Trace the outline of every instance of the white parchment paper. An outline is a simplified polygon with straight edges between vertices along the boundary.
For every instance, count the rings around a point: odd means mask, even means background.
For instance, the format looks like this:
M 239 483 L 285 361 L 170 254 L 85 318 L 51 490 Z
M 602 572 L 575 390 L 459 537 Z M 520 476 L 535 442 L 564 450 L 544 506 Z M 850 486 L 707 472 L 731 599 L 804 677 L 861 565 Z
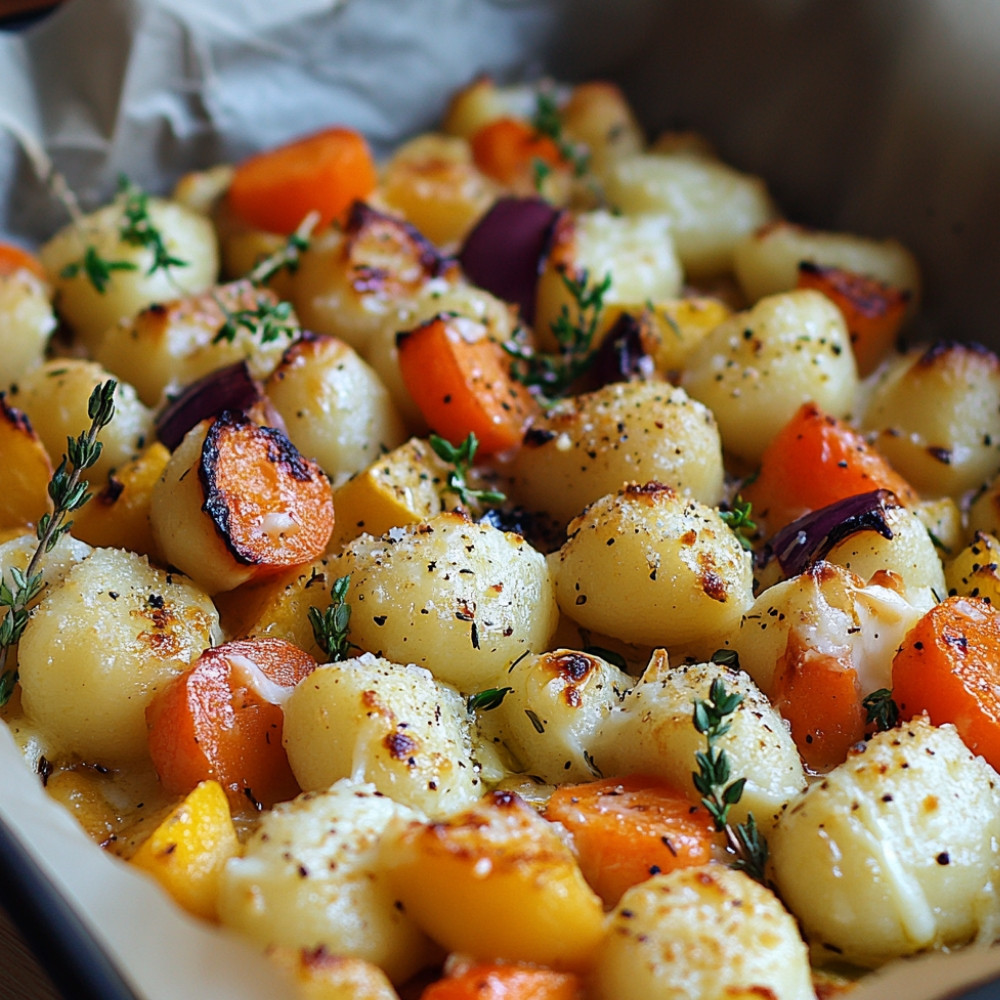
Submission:
M 435 121 L 452 90 L 485 71 L 505 80 L 547 72 L 569 79 L 605 75 L 621 82 L 651 130 L 694 126 L 714 140 L 727 160 L 763 175 L 792 220 L 902 238 L 918 253 L 927 277 L 923 334 L 1000 343 L 994 330 L 1000 295 L 1000 6 L 993 0 L 483 0 L 69 0 L 57 13 L 24 33 L 0 33 L 0 230 L 32 242 L 42 239 L 64 221 L 38 176 L 51 164 L 64 173 L 85 204 L 96 204 L 111 191 L 119 171 L 151 190 L 167 190 L 181 172 L 241 156 L 335 121 L 358 127 L 382 150 Z M 237 941 L 182 916 L 145 879 L 89 843 L 67 814 L 46 797 L 4 730 L 0 732 L 0 811 L 96 928 L 148 1000 L 185 996 L 258 1000 L 282 995 L 270 968 Z M 876 996 L 932 996 L 939 989 L 933 968 L 913 974 L 904 987 L 872 983 Z M 967 959 L 977 975 L 997 965 L 995 952 Z

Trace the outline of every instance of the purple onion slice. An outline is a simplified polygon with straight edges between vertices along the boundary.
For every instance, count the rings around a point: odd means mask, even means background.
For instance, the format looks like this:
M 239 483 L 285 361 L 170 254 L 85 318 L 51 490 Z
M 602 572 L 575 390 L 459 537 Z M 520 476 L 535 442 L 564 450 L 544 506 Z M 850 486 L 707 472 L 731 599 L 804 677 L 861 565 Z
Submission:
M 225 410 L 246 411 L 261 401 L 263 395 L 259 386 L 253 379 L 245 361 L 241 361 L 212 372 L 186 387 L 181 394 L 161 411 L 156 420 L 156 431 L 161 442 L 172 451 L 179 445 L 189 430 L 204 419 L 215 416 Z
M 760 553 L 760 564 L 765 565 L 772 558 L 776 559 L 787 578 L 804 572 L 827 555 L 833 547 L 846 538 L 858 532 L 874 530 L 887 539 L 892 539 L 893 533 L 886 520 L 885 511 L 887 505 L 896 506 L 894 494 L 887 490 L 882 489 L 852 496 L 803 515 L 777 532 Z
M 562 212 L 540 198 L 522 198 L 506 197 L 498 200 L 468 235 L 459 254 L 459 260 L 467 276 L 472 282 L 504 300 L 516 304 L 524 321 L 530 325 L 534 322 L 536 290 L 539 276 L 549 253 L 553 233 Z

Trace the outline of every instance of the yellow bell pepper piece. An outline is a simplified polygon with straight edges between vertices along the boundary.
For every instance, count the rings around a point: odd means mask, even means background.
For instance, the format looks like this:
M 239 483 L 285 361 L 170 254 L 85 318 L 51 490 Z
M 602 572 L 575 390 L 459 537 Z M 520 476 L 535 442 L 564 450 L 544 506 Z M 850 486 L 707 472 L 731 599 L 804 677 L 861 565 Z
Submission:
M 209 919 L 216 919 L 216 903 L 221 872 L 227 861 L 239 853 L 240 849 L 226 794 L 216 781 L 203 781 L 163 821 L 130 859 L 133 864 L 151 873 L 183 908 L 196 915 Z

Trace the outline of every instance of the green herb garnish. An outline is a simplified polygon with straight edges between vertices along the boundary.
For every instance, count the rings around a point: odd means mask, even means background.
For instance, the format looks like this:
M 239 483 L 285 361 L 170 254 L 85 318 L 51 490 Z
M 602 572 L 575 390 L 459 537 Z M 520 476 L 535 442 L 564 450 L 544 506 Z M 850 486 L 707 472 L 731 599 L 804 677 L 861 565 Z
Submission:
M 508 687 L 487 689 L 469 696 L 466 701 L 468 712 L 479 711 L 489 711 L 495 709 L 501 705 L 504 699 L 514 688 Z
M 462 503 L 468 505 L 502 503 L 506 498 L 504 493 L 493 490 L 480 490 L 472 488 L 468 482 L 468 477 L 478 446 L 478 441 L 475 434 L 470 432 L 460 445 L 455 446 L 445 439 L 436 434 L 430 434 L 429 441 L 431 448 L 439 458 L 453 466 L 448 475 L 446 488 L 457 495 Z
M 882 688 L 871 693 L 863 699 L 862 704 L 866 711 L 866 723 L 875 726 L 876 731 L 880 732 L 892 729 L 898 724 L 900 716 L 898 707 L 892 698 L 892 691 L 886 688 Z
M 582 176 L 589 167 L 589 153 L 568 140 L 565 136 L 557 102 L 551 93 L 543 90 L 537 94 L 536 106 L 532 121 L 532 126 L 538 134 L 550 138 L 557 146 L 560 156 L 572 166 L 576 176 Z
M 741 546 L 748 551 L 752 549 L 751 539 L 757 528 L 756 523 L 751 519 L 752 503 L 743 500 L 741 496 L 737 496 L 729 509 L 720 510 L 720 516 L 735 534 Z
M 174 256 L 168 251 L 163 235 L 153 222 L 149 210 L 149 195 L 132 183 L 123 174 L 119 179 L 119 194 L 123 201 L 123 221 L 119 229 L 120 239 L 131 245 L 143 247 L 152 252 L 153 260 L 146 274 L 151 275 L 158 270 L 169 272 L 169 268 L 189 266 L 189 262 Z
M 41 561 L 73 523 L 66 516 L 83 507 L 92 496 L 87 491 L 89 483 L 81 474 L 96 463 L 102 451 L 99 432 L 110 423 L 114 415 L 114 394 L 117 384 L 115 380 L 109 380 L 95 387 L 88 401 L 88 415 L 91 420 L 91 428 L 74 439 L 69 437 L 67 451 L 53 475 L 47 490 L 53 503 L 53 512 L 42 515 L 36 527 L 37 546 L 24 572 L 12 566 L 10 572 L 11 584 L 0 578 L 0 608 L 6 608 L 6 613 L 0 621 L 0 706 L 6 704 L 12 694 L 18 678 L 16 669 L 7 669 L 8 652 L 19 640 L 29 620 L 28 606 L 41 591 L 44 584 Z
M 708 701 L 697 699 L 694 704 L 693 721 L 696 730 L 706 737 L 706 749 L 695 754 L 699 770 L 692 773 L 693 782 L 702 797 L 701 801 L 711 816 L 717 831 L 724 832 L 729 846 L 736 856 L 732 866 L 743 871 L 762 884 L 766 884 L 765 870 L 768 853 L 767 844 L 757 827 L 755 819 L 751 813 L 745 822 L 732 827 L 729 821 L 730 810 L 741 798 L 746 781 L 744 776 L 730 782 L 731 768 L 728 754 L 716 744 L 732 727 L 728 719 L 744 700 L 739 692 L 728 692 L 723 681 L 717 678 L 712 682 Z
M 511 370 L 512 377 L 530 388 L 536 389 L 545 397 L 552 399 L 566 392 L 573 382 L 588 369 L 595 355 L 594 341 L 604 306 L 604 298 L 613 283 L 609 272 L 598 284 L 591 284 L 588 270 L 584 269 L 578 278 L 563 272 L 559 275 L 573 302 L 573 311 L 564 303 L 556 321 L 551 324 L 551 331 L 557 343 L 556 352 L 538 352 L 515 339 L 504 343 L 504 349 L 513 358 Z
M 322 611 L 312 605 L 308 610 L 308 616 L 316 642 L 328 657 L 330 662 L 339 662 L 349 658 L 351 650 L 359 647 L 348 639 L 351 608 L 346 599 L 350 583 L 350 575 L 345 575 L 335 580 L 331 588 L 331 601 L 327 608 Z
M 97 291 L 102 294 L 106 291 L 115 271 L 134 271 L 138 269 L 134 263 L 127 261 L 103 259 L 93 244 L 88 244 L 81 258 L 63 267 L 60 272 L 60 277 L 68 279 L 73 278 L 78 274 L 83 273 Z

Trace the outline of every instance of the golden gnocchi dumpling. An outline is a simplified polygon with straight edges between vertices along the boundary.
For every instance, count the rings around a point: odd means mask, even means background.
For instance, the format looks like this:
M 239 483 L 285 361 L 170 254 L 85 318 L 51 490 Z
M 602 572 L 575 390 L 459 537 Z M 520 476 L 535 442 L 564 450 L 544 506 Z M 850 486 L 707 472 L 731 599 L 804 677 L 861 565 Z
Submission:
M 293 772 L 303 790 L 323 790 L 344 777 L 368 782 L 393 799 L 434 816 L 456 811 L 474 801 L 483 792 L 478 770 L 471 754 L 471 739 L 465 703 L 455 690 L 437 682 L 427 670 L 411 665 L 400 665 L 365 654 L 349 660 L 322 665 L 294 689 L 284 706 L 283 740 Z
M 1000 468 L 1000 357 L 982 346 L 940 342 L 930 346 L 916 347 L 901 355 L 879 373 L 863 416 L 862 427 L 875 436 L 875 445 L 893 465 L 919 492 L 928 496 L 949 495 L 956 498 L 994 478 Z
M 733 998 L 767 997 L 776 1000 L 814 1000 L 808 953 L 794 920 L 774 894 L 743 873 L 715 864 L 662 873 L 627 891 L 610 916 L 608 930 L 597 953 L 591 993 L 596 1000 L 691 1000 L 729 1000 Z
M 93 389 L 114 376 L 98 363 L 78 359 L 61 358 L 51 360 L 23 375 L 11 389 L 7 400 L 27 415 L 53 461 L 57 463 L 67 449 L 67 437 L 76 438 L 90 427 L 91 419 L 88 413 L 88 403 Z M 119 381 L 114 393 L 115 412 L 112 421 L 100 431 L 101 455 L 88 472 L 91 482 L 100 482 L 114 469 L 136 457 L 153 437 L 153 414 L 140 400 L 134 388 L 128 383 Z
M 935 727 L 918 717 L 895 729 L 879 733 L 788 806 L 768 840 L 777 888 L 818 953 L 864 966 L 875 966 L 900 956 L 967 943 L 981 931 L 994 938 L 1000 915 L 1000 894 L 997 886 L 1000 856 L 1000 779 L 993 768 L 966 748 L 952 726 Z
M 688 357 L 681 383 L 690 395 L 707 405 L 714 413 L 720 429 L 724 451 L 748 462 L 758 462 L 766 446 L 803 403 L 812 401 L 830 415 L 843 417 L 851 410 L 858 385 L 857 371 L 845 321 L 837 307 L 818 291 L 802 290 L 767 297 L 745 312 L 737 313 L 720 324 L 697 345 Z
M 563 968 L 584 969 L 591 963 L 593 950 L 604 934 L 602 903 L 586 883 L 574 856 L 557 829 L 512 792 L 495 791 L 465 811 L 438 822 L 400 824 L 384 844 L 383 857 L 393 887 L 406 913 L 445 949 L 477 958 L 532 962 Z
M 26 269 L 20 269 L 0 275 L 0 387 L 5 387 L 42 362 L 48 342 L 57 324 L 46 285 L 39 277 Z
M 145 710 L 154 694 L 210 646 L 221 641 L 218 616 L 209 598 L 186 578 L 150 565 L 145 558 L 124 550 L 98 549 L 68 570 L 63 580 L 47 592 L 32 616 L 19 643 L 18 654 L 23 709 L 62 754 L 74 753 L 89 763 L 115 764 L 143 759 L 147 753 Z
M 489 76 L 480 76 L 452 96 L 443 118 L 443 130 L 449 134 L 469 139 L 482 127 L 500 118 L 508 117 L 531 119 L 537 107 L 538 97 L 537 87 L 529 84 L 499 85 Z
M 65 532 L 58 539 L 54 547 L 45 554 L 43 570 L 44 588 L 30 605 L 34 606 L 50 590 L 60 583 L 72 567 L 91 554 L 92 546 Z M 0 543 L 0 576 L 9 588 L 13 586 L 11 568 L 25 572 L 39 544 L 35 532 L 18 535 Z
M 58 310 L 85 347 L 94 350 L 105 331 L 124 317 L 131 317 L 150 303 L 175 299 L 179 292 L 200 292 L 214 283 L 218 272 L 218 249 L 212 224 L 206 217 L 176 202 L 126 191 L 112 202 L 61 230 L 40 249 L 39 256 L 53 283 Z M 144 202 L 150 232 L 157 233 L 166 256 L 181 263 L 159 267 L 155 244 L 134 235 L 127 211 L 138 199 Z M 87 261 L 95 257 L 115 265 L 103 281 L 95 283 L 88 273 Z
M 708 699 L 713 681 L 722 680 L 728 692 L 740 694 L 743 700 L 729 720 L 731 729 L 717 742 L 729 757 L 733 779 L 747 778 L 740 801 L 732 807 L 733 822 L 744 822 L 751 812 L 758 826 L 766 832 L 785 803 L 802 791 L 806 782 L 801 760 L 786 723 L 746 672 L 712 662 L 671 666 L 663 650 L 656 651 L 642 676 L 625 697 L 620 708 L 610 714 L 593 743 L 593 757 L 602 774 L 613 776 L 641 772 L 664 778 L 681 788 L 691 787 L 696 752 L 705 750 L 705 738 L 693 725 L 693 701 Z
M 568 525 L 568 539 L 553 559 L 556 594 L 561 611 L 584 627 L 635 644 L 651 646 L 711 645 L 716 637 L 732 629 L 753 600 L 751 558 L 716 509 L 684 497 L 670 487 L 654 482 L 643 485 L 631 484 L 618 492 L 598 499 Z
M 891 685 L 891 661 L 902 640 L 931 604 L 912 601 L 891 586 L 865 581 L 843 567 L 821 561 L 804 572 L 763 590 L 743 616 L 736 631 L 720 645 L 739 651 L 740 665 L 765 692 L 773 692 L 777 675 L 788 649 L 805 648 L 849 664 L 857 673 L 862 696 Z
M 628 215 L 651 213 L 663 214 L 668 218 L 677 253 L 686 274 L 695 280 L 731 271 L 735 244 L 775 217 L 776 210 L 761 179 L 738 171 L 725 163 L 709 157 L 653 151 L 620 158 L 608 169 L 605 180 L 606 195 L 610 204 Z
M 590 781 L 596 776 L 592 755 L 592 742 L 597 731 L 634 683 L 628 674 L 598 656 L 570 649 L 561 648 L 543 654 L 524 657 L 515 663 L 504 678 L 502 691 L 508 688 L 499 707 L 491 710 L 489 724 L 498 726 L 503 740 L 526 772 L 552 783 Z
M 248 281 L 236 281 L 198 294 L 156 303 L 108 328 L 95 347 L 95 357 L 111 371 L 133 384 L 145 404 L 152 407 L 211 372 L 245 359 L 253 377 L 264 378 L 273 370 L 288 343 L 288 337 L 280 336 L 266 342 L 243 324 L 231 321 L 232 337 L 222 337 L 219 332 L 228 323 L 227 316 L 249 315 L 277 306 L 279 299 L 269 290 L 255 287 Z M 292 314 L 287 319 L 291 330 L 297 329 L 296 318 Z
M 418 231 L 402 220 L 359 203 L 352 210 L 344 229 L 330 228 L 316 236 L 303 254 L 292 282 L 291 299 L 303 326 L 314 332 L 340 337 L 365 357 L 369 337 L 387 324 L 393 324 L 403 312 L 407 302 L 432 283 L 438 287 L 457 279 L 457 268 L 453 261 L 441 255 Z
M 150 512 L 155 541 L 166 560 L 188 574 L 210 593 L 235 589 L 242 584 L 308 564 L 322 555 L 333 528 L 334 514 L 329 480 L 316 463 L 301 455 L 280 429 L 258 426 L 241 412 L 225 411 L 215 419 L 202 421 L 190 430 L 173 454 L 153 489 Z
M 578 316 L 579 308 L 567 286 L 567 279 L 584 284 L 588 292 L 598 287 L 606 278 L 610 281 L 601 299 L 604 304 L 627 304 L 641 308 L 644 303 L 675 297 L 681 292 L 683 275 L 671 234 L 669 219 L 663 214 L 649 214 L 626 217 L 603 210 L 561 216 L 556 226 L 549 255 L 539 277 L 536 295 L 535 331 L 543 348 L 547 350 L 556 347 L 551 328 L 565 307 L 572 321 Z
M 380 845 L 392 821 L 419 822 L 420 814 L 379 793 L 370 785 L 345 779 L 324 792 L 308 792 L 267 812 L 245 846 L 243 856 L 230 861 L 222 873 L 219 895 L 219 912 L 222 923 L 241 932 L 260 948 L 323 949 L 336 954 L 370 961 L 399 983 L 433 960 L 437 953 L 399 902 L 380 855 Z
M 301 453 L 315 459 L 335 484 L 364 469 L 381 455 L 403 443 L 406 437 L 403 423 L 384 385 L 369 365 L 347 344 L 337 338 L 310 335 L 300 339 L 287 349 L 265 385 L 267 397 L 280 414 L 289 438 Z
M 855 272 L 905 291 L 914 307 L 919 296 L 921 283 L 919 267 L 912 253 L 895 239 L 880 240 L 853 234 L 816 230 L 783 221 L 766 225 L 741 240 L 734 250 L 734 268 L 736 276 L 747 298 L 753 302 L 770 295 L 791 290 L 797 286 L 800 262 Z
M 298 1000 L 399 1000 L 399 996 L 384 972 L 372 963 L 360 958 L 353 958 L 331 953 L 325 949 L 298 949 L 277 948 L 269 950 L 269 957 L 286 971 L 294 983 Z
M 497 185 L 474 165 L 469 143 L 462 138 L 436 133 L 426 133 L 398 147 L 382 170 L 379 194 L 390 210 L 399 214 L 437 246 L 455 245 L 461 242 L 481 216 L 486 212 L 498 193 Z
M 566 100 L 559 108 L 559 117 L 566 137 L 584 149 L 588 168 L 603 179 L 610 165 L 622 158 L 639 153 L 646 143 L 643 129 L 620 87 L 608 81 L 586 81 L 574 86 Z
M 718 430 L 711 412 L 683 391 L 664 382 L 615 382 L 593 392 L 561 400 L 534 421 L 511 465 L 512 491 L 520 503 L 532 510 L 543 511 L 562 524 L 566 524 L 590 503 L 623 487 L 626 483 L 656 481 L 673 487 L 677 492 L 707 504 L 718 503 L 723 493 L 722 450 Z
M 347 545 L 333 564 L 335 575 L 351 575 L 351 639 L 364 649 L 398 663 L 412 663 L 428 668 L 437 679 L 468 693 L 494 686 L 508 666 L 525 652 L 544 650 L 556 628 L 558 613 L 546 559 L 519 535 L 502 531 L 486 523 L 475 523 L 460 513 L 446 512 L 425 522 L 392 529 L 379 538 L 364 535 Z

